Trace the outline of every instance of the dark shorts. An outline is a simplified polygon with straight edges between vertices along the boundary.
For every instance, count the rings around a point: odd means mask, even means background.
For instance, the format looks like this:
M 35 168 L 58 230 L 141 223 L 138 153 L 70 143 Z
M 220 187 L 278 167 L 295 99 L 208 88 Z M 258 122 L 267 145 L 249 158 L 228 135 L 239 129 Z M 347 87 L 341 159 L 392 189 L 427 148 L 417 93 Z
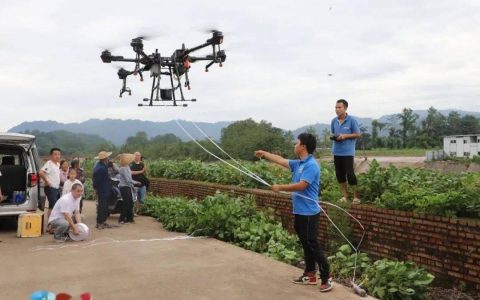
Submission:
M 60 197 L 60 189 L 57 189 L 49 187 L 44 187 L 44 191 L 48 201 L 49 205 L 49 209 L 53 209 L 54 206 L 57 201 Z
M 352 156 L 334 156 L 334 161 L 335 169 L 337 180 L 340 183 L 344 183 L 348 181 L 349 186 L 350 185 L 357 185 L 357 179 L 354 172 L 354 157 Z

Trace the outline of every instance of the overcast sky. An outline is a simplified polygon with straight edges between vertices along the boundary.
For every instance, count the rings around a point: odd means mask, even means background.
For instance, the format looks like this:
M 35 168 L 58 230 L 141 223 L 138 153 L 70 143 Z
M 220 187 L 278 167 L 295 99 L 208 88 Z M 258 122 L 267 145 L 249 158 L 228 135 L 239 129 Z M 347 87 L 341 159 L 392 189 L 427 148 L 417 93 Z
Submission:
M 213 122 L 245 119 L 266 120 L 283 129 L 294 129 L 307 124 L 328 122 L 334 115 L 334 104 L 337 99 L 344 98 L 350 102 L 349 113 L 362 117 L 375 117 L 398 112 L 404 107 L 423 109 L 433 106 L 439 109 L 456 109 L 480 111 L 480 1 L 406 1 L 302 1 L 257 0 L 253 1 L 178 1 L 20 1 L 0 0 L 0 131 L 4 131 L 24 121 L 51 120 L 62 122 L 78 122 L 93 118 L 111 118 L 165 121 L 179 118 L 187 120 Z M 158 48 L 162 55 L 169 56 L 184 42 L 188 48 L 204 42 L 210 35 L 201 30 L 214 26 L 224 31 L 225 37 L 223 46 L 227 52 L 227 60 L 223 68 L 213 67 L 209 73 L 204 72 L 204 61 L 193 64 L 190 77 L 192 88 L 186 97 L 199 99 L 187 108 L 141 108 L 136 105 L 149 94 L 150 78 L 141 84 L 135 76 L 128 84 L 133 90 L 132 96 L 118 99 L 121 84 L 114 67 L 102 63 L 99 56 L 103 47 L 114 47 L 113 54 L 131 57 L 133 52 L 129 46 L 130 39 L 140 34 L 156 35 L 155 39 L 145 42 L 145 49 L 148 54 Z

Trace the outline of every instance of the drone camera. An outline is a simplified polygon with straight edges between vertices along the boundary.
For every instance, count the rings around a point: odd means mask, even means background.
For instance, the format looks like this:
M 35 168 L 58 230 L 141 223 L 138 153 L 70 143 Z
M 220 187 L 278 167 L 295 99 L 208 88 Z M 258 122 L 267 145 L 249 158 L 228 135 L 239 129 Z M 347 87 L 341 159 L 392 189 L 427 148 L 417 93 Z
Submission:
M 173 100 L 172 93 L 172 89 L 160 89 L 160 95 L 162 100 Z

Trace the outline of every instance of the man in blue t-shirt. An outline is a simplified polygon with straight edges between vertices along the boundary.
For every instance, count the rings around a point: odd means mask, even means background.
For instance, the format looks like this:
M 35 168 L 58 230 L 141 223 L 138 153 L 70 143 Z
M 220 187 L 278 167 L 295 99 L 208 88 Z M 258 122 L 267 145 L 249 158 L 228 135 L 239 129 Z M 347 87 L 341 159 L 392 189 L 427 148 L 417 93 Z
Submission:
M 352 117 L 347 114 L 348 103 L 345 99 L 341 99 L 336 102 L 335 111 L 337 115 L 331 122 L 331 138 L 333 141 L 332 153 L 334 157 L 334 162 L 337 180 L 339 183 L 343 197 L 339 200 L 342 202 L 347 202 L 349 197 L 348 192 L 347 182 L 352 188 L 354 196 L 352 203 L 355 204 L 360 204 L 360 198 L 357 189 L 357 179 L 354 172 L 354 165 L 355 147 L 356 141 L 361 135 L 357 121 Z
M 259 158 L 264 158 L 285 168 L 289 168 L 292 174 L 292 183 L 281 185 L 272 184 L 272 190 L 276 192 L 283 191 L 292 192 L 292 198 L 295 230 L 303 247 L 305 259 L 305 269 L 303 274 L 298 278 L 293 280 L 293 283 L 314 285 L 317 284 L 316 271 L 316 262 L 319 266 L 321 280 L 320 291 L 325 292 L 332 290 L 332 283 L 329 279 L 329 265 L 317 240 L 317 227 L 321 208 L 319 204 L 320 174 L 320 167 L 312 154 L 316 148 L 316 142 L 315 138 L 312 134 L 302 133 L 297 138 L 294 148 L 294 152 L 299 159 L 293 160 L 289 160 L 277 155 L 261 150 L 255 151 L 255 156 Z

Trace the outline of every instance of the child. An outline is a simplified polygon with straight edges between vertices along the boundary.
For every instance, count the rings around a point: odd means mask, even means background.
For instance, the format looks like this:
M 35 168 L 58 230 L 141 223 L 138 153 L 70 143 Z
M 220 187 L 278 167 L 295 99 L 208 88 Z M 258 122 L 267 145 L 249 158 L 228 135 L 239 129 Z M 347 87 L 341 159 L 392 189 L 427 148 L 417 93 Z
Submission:
M 70 169 L 68 175 L 68 179 L 64 184 L 62 192 L 62 196 L 72 191 L 72 186 L 76 183 L 78 183 L 82 185 L 83 188 L 83 184 L 77 179 L 76 178 L 77 174 L 76 169 Z M 83 197 L 80 201 L 80 214 L 83 206 Z

